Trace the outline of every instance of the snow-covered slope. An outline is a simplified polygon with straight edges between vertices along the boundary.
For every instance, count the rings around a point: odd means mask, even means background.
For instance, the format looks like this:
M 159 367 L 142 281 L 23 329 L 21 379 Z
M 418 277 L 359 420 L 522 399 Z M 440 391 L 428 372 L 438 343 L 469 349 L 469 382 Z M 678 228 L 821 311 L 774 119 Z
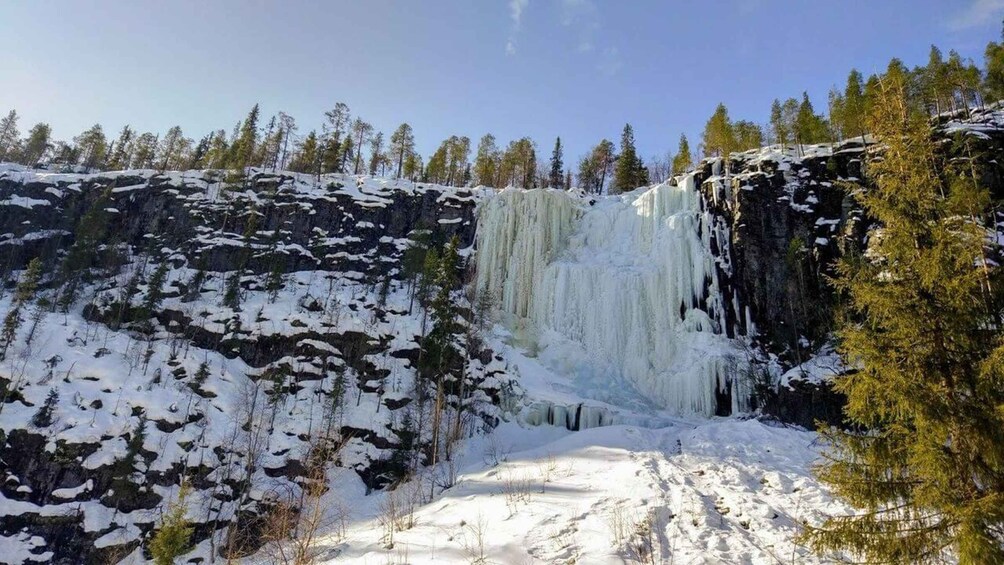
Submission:
M 321 178 L 254 172 L 246 189 L 221 190 L 221 178 L 213 172 L 158 173 L 150 170 L 86 175 L 59 175 L 7 167 L 0 174 L 0 245 L 5 273 L 18 280 L 28 259 L 41 256 L 46 265 L 39 295 L 46 303 L 25 305 L 19 330 L 0 365 L 0 380 L 6 391 L 0 404 L 0 424 L 5 444 L 0 456 L 0 562 L 8 555 L 56 562 L 142 560 L 139 550 L 185 479 L 192 488 L 187 503 L 196 541 L 205 540 L 194 555 L 216 555 L 224 545 L 243 555 L 261 546 L 254 538 L 257 517 L 283 497 L 298 492 L 309 456 L 330 440 L 339 443 L 336 466 L 351 470 L 357 488 L 371 489 L 395 479 L 389 462 L 418 386 L 413 368 L 423 321 L 400 274 L 402 252 L 413 229 L 427 229 L 443 240 L 456 233 L 467 246 L 473 239 L 473 210 L 479 191 L 336 175 Z M 505 364 L 486 351 L 465 363 L 464 429 L 473 433 L 498 421 Z M 85 215 L 101 219 L 87 228 L 103 234 L 88 276 L 80 279 L 77 298 L 65 314 L 51 305 L 60 299 L 52 281 Z M 48 424 L 29 423 L 52 392 L 58 395 Z M 159 272 L 163 277 L 159 299 L 150 303 L 152 285 Z M 11 291 L 0 291 L 0 313 L 11 310 Z

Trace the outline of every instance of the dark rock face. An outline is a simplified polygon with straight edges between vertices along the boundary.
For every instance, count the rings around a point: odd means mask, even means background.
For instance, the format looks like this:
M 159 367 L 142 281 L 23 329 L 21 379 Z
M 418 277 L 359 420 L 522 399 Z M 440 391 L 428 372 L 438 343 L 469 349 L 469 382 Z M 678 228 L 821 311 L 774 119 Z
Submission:
M 401 254 L 401 240 L 417 229 L 431 229 L 435 242 L 444 242 L 456 234 L 465 248 L 474 242 L 474 192 L 457 189 L 447 194 L 421 184 L 404 189 L 397 185 L 368 193 L 366 187 L 345 186 L 352 181 L 351 176 L 308 191 L 314 179 L 279 173 L 258 172 L 250 176 L 247 189 L 227 189 L 213 172 L 195 172 L 157 174 L 113 173 L 87 176 L 51 175 L 52 182 L 24 182 L 16 175 L 0 175 L 0 229 L 0 256 L 4 272 L 21 268 L 33 257 L 54 258 L 57 252 L 72 245 L 75 228 L 84 214 L 103 198 L 107 231 L 116 242 L 128 244 L 141 251 L 147 247 L 148 234 L 156 234 L 159 244 L 181 251 L 193 267 L 198 263 L 211 272 L 232 270 L 251 217 L 255 217 L 254 231 L 272 232 L 272 238 L 253 237 L 249 242 L 255 250 L 278 245 L 285 256 L 284 273 L 319 268 L 343 272 L 357 272 L 374 280 L 394 271 L 395 261 Z M 257 274 L 268 271 L 260 253 L 252 253 L 246 267 Z
M 212 506 L 194 526 L 193 543 L 242 523 L 251 534 L 269 503 L 253 498 L 249 475 L 270 485 L 297 485 L 307 473 L 303 455 L 313 420 L 336 403 L 344 403 L 345 421 L 326 424 L 346 447 L 334 462 L 357 472 L 369 489 L 383 488 L 400 470 L 387 458 L 399 445 L 403 414 L 413 406 L 411 375 L 417 359 L 417 314 L 410 311 L 401 260 L 413 230 L 426 230 L 437 247 L 455 235 L 463 248 L 473 244 L 476 191 L 337 177 L 318 185 L 313 178 L 255 171 L 245 186 L 224 189 L 214 172 L 156 173 L 149 171 L 87 175 L 52 175 L 14 172 L 0 173 L 0 276 L 7 277 L 37 256 L 45 261 L 48 281 L 66 255 L 87 214 L 100 216 L 100 242 L 85 304 L 74 313 L 113 339 L 148 340 L 152 368 L 137 370 L 131 389 L 147 399 L 118 409 L 112 382 L 62 399 L 57 412 L 72 414 L 117 410 L 129 425 L 112 432 L 91 434 L 84 444 L 52 439 L 64 428 L 36 429 L 26 423 L 36 408 L 20 391 L 26 387 L 78 390 L 71 381 L 99 382 L 55 354 L 39 382 L 19 382 L 1 372 L 6 413 L 25 414 L 25 427 L 9 430 L 0 449 L 0 495 L 24 507 L 17 516 L 0 519 L 0 536 L 32 535 L 45 540 L 36 551 L 56 563 L 115 562 L 136 550 L 157 526 L 157 515 L 170 500 L 161 494 L 185 481 Z M 249 459 L 242 444 L 203 442 L 200 429 L 234 420 L 232 438 L 251 436 L 251 411 L 245 423 L 237 422 L 224 390 L 238 382 L 263 397 L 290 399 L 272 412 L 292 421 L 285 427 L 255 428 L 276 445 Z M 462 378 L 473 407 L 467 410 L 471 428 L 494 426 L 505 364 L 487 351 L 467 364 Z M 169 268 L 161 305 L 150 312 L 139 306 L 141 299 L 122 300 L 131 291 L 139 298 L 149 292 L 150 267 L 132 291 L 122 281 L 156 255 Z M 77 359 L 125 357 L 123 351 L 74 334 L 64 338 Z M 150 405 L 162 409 L 148 419 L 147 434 L 156 437 L 127 464 L 115 450 L 131 440 L 136 421 L 146 418 Z M 244 266 L 239 288 L 259 311 L 221 306 L 220 289 L 239 265 Z M 269 306 L 264 279 L 275 272 L 285 274 L 278 308 Z M 210 375 L 196 380 L 198 361 L 189 361 L 188 347 L 215 363 Z M 89 525 L 85 510 L 62 512 L 76 506 L 111 517 L 106 526 Z M 256 423 L 274 401 L 261 398 Z M 254 538 L 240 539 L 241 551 L 254 551 Z M 241 374 L 224 374 L 228 359 L 235 362 Z M 174 446 L 167 454 L 151 451 L 151 445 Z M 397 302 L 384 303 L 387 286 Z M 206 272 L 205 279 L 194 283 L 194 272 Z M 306 414 L 293 413 L 307 402 Z M 352 289 L 340 295 L 333 288 Z
M 837 298 L 827 278 L 834 276 L 836 262 L 846 253 L 863 250 L 872 220 L 866 216 L 850 192 L 856 185 L 870 186 L 862 163 L 881 154 L 881 147 L 863 145 L 861 140 L 850 140 L 832 147 L 809 147 L 805 156 L 796 157 L 758 150 L 731 156 L 727 177 L 715 162 L 703 162 L 695 175 L 710 211 L 729 226 L 730 241 L 718 251 L 729 257 L 719 275 L 727 301 L 734 294 L 742 312 L 729 311 L 729 330 L 736 326 L 748 333 L 752 328 L 761 346 L 778 356 L 785 368 L 805 362 L 829 337 L 834 328 L 834 315 Z M 971 157 L 978 160 L 982 183 L 989 188 L 995 201 L 1004 200 L 1004 162 L 993 157 L 1004 151 L 1004 129 L 980 125 L 977 134 L 965 129 L 950 135 L 940 128 L 934 131 L 945 160 L 950 163 L 966 162 Z M 813 428 L 815 420 L 838 425 L 843 398 L 824 384 L 801 383 L 778 391 L 776 417 Z

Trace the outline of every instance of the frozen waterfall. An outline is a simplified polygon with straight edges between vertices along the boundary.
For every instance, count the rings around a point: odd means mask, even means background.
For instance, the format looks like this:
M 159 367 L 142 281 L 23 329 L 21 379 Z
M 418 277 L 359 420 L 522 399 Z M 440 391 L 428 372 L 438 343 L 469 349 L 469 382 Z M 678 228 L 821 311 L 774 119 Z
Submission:
M 703 206 L 692 176 L 687 176 L 676 186 L 664 184 L 615 197 L 602 197 L 592 203 L 586 198 L 558 190 L 505 190 L 483 204 L 479 221 L 476 286 L 479 292 L 488 292 L 496 301 L 509 327 L 529 345 L 546 365 L 582 381 L 618 383 L 622 378 L 653 403 L 677 414 L 714 415 L 720 393 L 730 393 L 732 413 L 743 410 L 748 396 L 736 374 L 738 358 L 733 340 L 724 335 L 726 302 L 721 297 L 712 240 L 727 244 L 727 232 Z

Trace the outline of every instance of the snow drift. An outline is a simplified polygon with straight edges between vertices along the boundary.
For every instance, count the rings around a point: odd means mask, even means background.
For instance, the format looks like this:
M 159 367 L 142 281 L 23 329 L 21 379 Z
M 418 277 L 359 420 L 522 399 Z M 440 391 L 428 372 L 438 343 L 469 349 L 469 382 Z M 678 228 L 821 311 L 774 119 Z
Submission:
M 727 241 L 726 228 L 705 209 L 692 175 L 681 178 L 678 185 L 663 184 L 614 197 L 591 199 L 559 190 L 505 190 L 482 205 L 479 218 L 476 289 L 493 297 L 514 335 L 551 368 L 587 382 L 605 382 L 610 390 L 625 380 L 653 404 L 678 414 L 712 415 L 719 411 L 740 412 L 749 396 L 739 380 L 733 377 L 738 359 L 734 342 L 725 335 L 725 305 L 719 287 L 717 262 L 728 265 L 712 251 Z

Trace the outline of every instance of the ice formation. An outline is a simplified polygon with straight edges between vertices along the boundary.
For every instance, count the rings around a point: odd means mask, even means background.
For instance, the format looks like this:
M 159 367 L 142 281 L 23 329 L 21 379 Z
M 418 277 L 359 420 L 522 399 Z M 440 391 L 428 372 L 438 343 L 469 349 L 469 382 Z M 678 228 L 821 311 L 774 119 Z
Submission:
M 712 240 L 728 242 L 724 229 L 704 207 L 692 176 L 686 176 L 677 185 L 663 184 L 615 197 L 600 198 L 593 202 L 562 190 L 505 190 L 483 204 L 479 222 L 476 287 L 494 297 L 509 327 L 547 366 L 591 383 L 604 382 L 615 388 L 624 379 L 654 404 L 678 414 L 714 415 L 720 393 L 730 393 L 732 413 L 743 410 L 747 396 L 740 379 L 733 378 L 738 360 L 733 341 L 724 335 L 726 302 L 721 297 Z

